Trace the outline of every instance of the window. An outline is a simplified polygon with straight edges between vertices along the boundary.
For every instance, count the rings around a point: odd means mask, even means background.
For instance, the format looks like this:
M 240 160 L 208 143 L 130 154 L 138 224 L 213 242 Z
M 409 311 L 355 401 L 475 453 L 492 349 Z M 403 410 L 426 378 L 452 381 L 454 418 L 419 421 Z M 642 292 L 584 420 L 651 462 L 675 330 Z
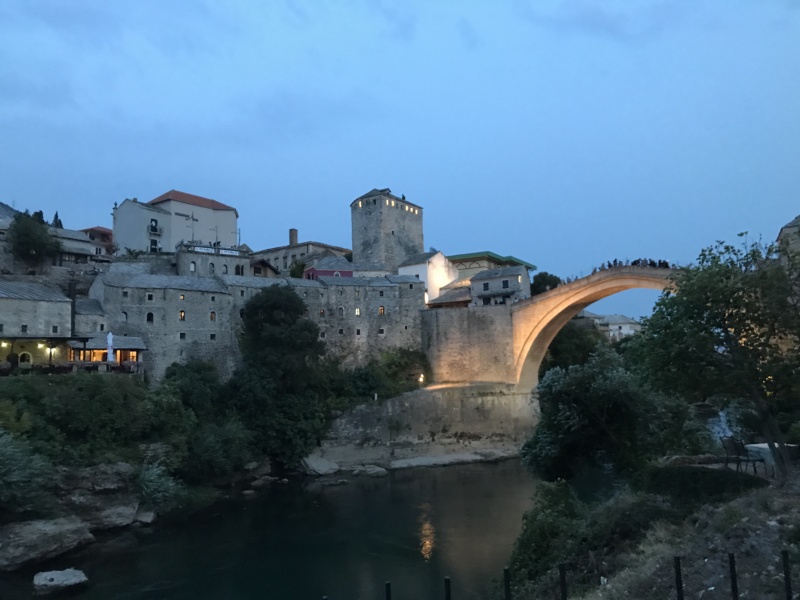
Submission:
M 196 263 L 193 261 L 191 261 L 189 267 L 189 271 L 193 273 L 194 272 L 196 272 Z
M 338 315 L 339 317 L 343 317 L 344 315 L 344 309 L 343 307 L 339 307 L 338 310 Z
M 223 274 L 228 274 L 228 265 L 226 264 L 223 265 L 223 271 L 222 269 Z
M 215 275 L 215 264 L 213 263 L 209 263 L 209 273 L 213 275 L 214 273 Z
M 409 289 L 413 289 L 414 288 L 414 284 L 409 284 Z
M 483 305 L 489 305 L 491 303 L 491 299 L 489 298 L 483 298 Z
M 182 302 L 185 298 L 185 295 L 184 294 L 180 294 L 179 297 L 179 298 Z
M 27 333 L 28 329 L 28 328 L 27 324 L 23 324 L 22 326 L 21 324 L 21 333 Z
M 489 289 L 489 284 L 490 283 L 486 282 L 484 283 L 483 284 L 483 291 L 488 291 Z
M 360 297 L 360 291 L 361 290 L 357 289 L 355 291 L 355 296 L 356 298 Z
M 123 311 L 122 314 L 124 323 L 128 321 L 128 313 Z
M 3 332 L 3 324 L 0 324 L 0 333 Z
M 179 339 L 183 340 L 186 339 L 186 333 L 184 332 L 180 332 L 179 335 Z
M 152 293 L 147 293 L 146 297 L 148 301 L 153 301 L 154 297 L 154 294 Z
M 185 321 L 186 319 L 186 314 L 184 310 L 180 310 L 179 313 L 179 321 Z
M 379 291 L 379 296 L 382 297 L 384 296 L 384 291 L 382 290 Z
M 385 334 L 385 329 L 381 328 L 380 328 L 378 332 L 380 336 Z
M 126 290 L 125 289 L 122 293 L 122 297 L 124 298 L 128 298 L 129 294 L 130 293 Z
M 262 273 L 262 268 L 260 267 L 254 267 L 254 274 L 257 275 L 261 275 Z
M 335 271 L 333 276 L 335 277 L 339 277 L 341 276 L 340 272 L 336 271 Z
M 210 321 L 214 322 L 215 320 L 216 322 L 216 313 L 215 311 L 211 311 L 210 314 Z
M 240 318 L 244 319 L 244 309 L 240 309 L 239 314 Z
M 102 322 L 100 325 L 100 330 L 101 332 L 104 331 L 105 326 Z
M 404 330 L 407 330 L 408 328 L 408 327 L 406 324 L 404 327 Z
M 384 306 L 379 306 L 378 311 L 378 315 L 382 316 L 385 315 L 385 310 Z
M 210 340 L 216 340 L 216 335 L 215 333 L 211 333 L 210 336 Z
M 325 332 L 320 332 L 319 337 L 321 338 L 325 338 Z
M 52 326 L 52 333 L 54 334 L 58 333 L 58 326 Z M 621 327 L 620 328 L 621 330 Z
M 243 297 L 245 296 L 245 292 L 244 290 L 240 290 L 240 296 Z
M 503 280 L 502 283 L 502 288 L 504 289 L 508 289 L 509 287 L 509 281 L 507 280 Z
M 356 329 L 356 335 L 359 336 L 361 335 L 361 333 L 360 329 Z
M 210 299 L 212 301 L 210 302 L 215 302 L 215 297 L 213 294 Z
M 319 314 L 321 318 L 324 318 L 325 314 L 325 310 L 324 309 L 320 309 Z
M 361 314 L 361 309 L 357 307 L 356 309 L 355 307 L 355 316 L 360 316 Z
M 338 331 L 339 335 L 343 335 L 344 333 L 344 329 L 342 328 L 341 327 Z
M 150 312 L 146 314 L 146 322 L 149 323 L 153 323 L 154 321 L 154 316 L 152 312 Z

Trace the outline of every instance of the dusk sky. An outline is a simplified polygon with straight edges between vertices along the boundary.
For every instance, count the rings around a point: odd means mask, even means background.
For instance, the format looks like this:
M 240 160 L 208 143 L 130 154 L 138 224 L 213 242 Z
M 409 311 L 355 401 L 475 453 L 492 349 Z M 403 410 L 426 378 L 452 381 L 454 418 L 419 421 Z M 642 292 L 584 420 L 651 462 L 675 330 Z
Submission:
M 0 200 L 21 209 L 43 210 L 49 220 L 57 209 L 66 227 L 111 226 L 112 205 L 130 196 L 145 202 L 173 188 L 237 207 L 242 241 L 255 250 L 285 244 L 292 226 L 302 239 L 350 247 L 350 201 L 371 189 L 386 187 L 425 208 L 425 244 L 451 254 L 486 250 L 518 257 L 564 277 L 585 274 L 604 260 L 646 257 L 689 263 L 714 240 L 734 240 L 739 232 L 773 241 L 781 226 L 800 213 L 800 4 L 797 0 L 549 1 L 543 0 L 475 1 L 160 1 L 2 0 L 0 12 Z M 593 312 L 647 315 L 658 293 L 628 292 L 593 306 Z

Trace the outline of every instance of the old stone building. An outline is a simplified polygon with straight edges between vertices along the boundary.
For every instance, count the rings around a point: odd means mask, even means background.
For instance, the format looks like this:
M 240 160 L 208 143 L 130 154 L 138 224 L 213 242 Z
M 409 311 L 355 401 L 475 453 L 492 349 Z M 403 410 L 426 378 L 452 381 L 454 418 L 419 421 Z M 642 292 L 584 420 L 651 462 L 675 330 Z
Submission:
M 362 262 L 383 264 L 390 272 L 397 272 L 398 267 L 407 260 L 424 252 L 423 233 L 423 208 L 407 201 L 404 196 L 399 198 L 391 193 L 390 188 L 374 189 L 358 198 L 351 203 L 353 262 Z
M 252 257 L 254 261 L 263 260 L 279 273 L 286 276 L 294 264 L 308 264 L 311 257 L 322 257 L 326 256 L 343 257 L 351 252 L 349 249 L 332 245 L 312 241 L 298 242 L 298 229 L 292 228 L 289 232 L 289 245 L 269 248 L 253 252 Z

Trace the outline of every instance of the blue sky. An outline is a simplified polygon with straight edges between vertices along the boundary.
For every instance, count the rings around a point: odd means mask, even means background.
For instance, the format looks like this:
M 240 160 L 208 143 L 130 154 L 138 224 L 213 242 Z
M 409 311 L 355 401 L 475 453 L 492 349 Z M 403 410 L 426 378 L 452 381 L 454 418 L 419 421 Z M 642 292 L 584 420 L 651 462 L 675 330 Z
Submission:
M 689 263 L 703 247 L 743 232 L 773 240 L 781 226 L 800 213 L 800 3 L 795 0 L 628 0 L 388 1 L 372 0 L 137 2 L 62 0 L 4 0 L 0 12 L 0 201 L 61 216 L 66 227 L 110 226 L 112 204 L 132 196 L 147 201 L 172 188 L 216 199 L 239 208 L 242 241 L 257 249 L 286 243 L 290 226 L 299 228 L 301 239 L 350 246 L 349 202 L 374 187 L 387 187 L 425 208 L 425 243 L 450 254 L 486 250 L 519 257 L 564 277 L 580 275 L 605 260 L 646 257 Z M 648 313 L 657 293 L 630 291 L 593 307 L 596 312 Z

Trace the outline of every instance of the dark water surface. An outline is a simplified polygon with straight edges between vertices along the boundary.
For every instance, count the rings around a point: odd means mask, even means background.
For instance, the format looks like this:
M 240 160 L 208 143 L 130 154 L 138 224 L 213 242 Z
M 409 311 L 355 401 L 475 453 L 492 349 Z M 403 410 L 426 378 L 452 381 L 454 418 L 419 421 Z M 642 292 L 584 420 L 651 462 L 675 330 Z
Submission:
M 392 580 L 393 599 L 443 598 L 443 577 L 451 576 L 454 599 L 484 599 L 493 579 L 499 578 L 520 529 L 522 513 L 530 507 L 535 482 L 517 460 L 498 463 L 396 471 L 380 479 L 352 478 L 347 486 L 305 488 L 299 483 L 276 485 L 252 498 L 224 502 L 190 521 L 125 532 L 38 568 L 82 568 L 90 579 L 90 588 L 75 597 L 81 600 L 319 599 L 326 594 L 331 600 L 382 599 L 385 580 Z M 0 599 L 31 598 L 33 570 L 0 579 Z

